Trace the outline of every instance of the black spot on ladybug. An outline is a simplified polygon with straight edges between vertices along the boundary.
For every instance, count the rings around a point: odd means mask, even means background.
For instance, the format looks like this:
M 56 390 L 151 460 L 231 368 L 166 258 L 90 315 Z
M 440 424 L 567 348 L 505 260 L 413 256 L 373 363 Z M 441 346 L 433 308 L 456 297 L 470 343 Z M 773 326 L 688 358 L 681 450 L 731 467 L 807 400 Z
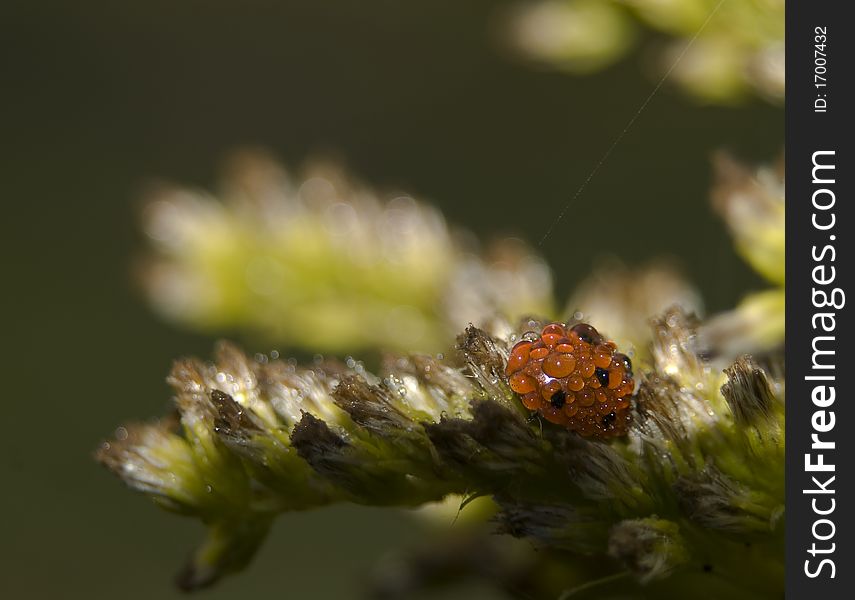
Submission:
M 565 404 L 566 400 L 566 392 L 563 390 L 558 390 L 551 396 L 550 401 L 552 406 L 558 409 L 562 408 Z
M 595 368 L 595 374 L 597 378 L 601 385 L 605 387 L 608 386 L 609 378 L 609 374 L 607 370 L 599 367 Z
M 572 326 L 571 331 L 575 333 L 581 340 L 589 344 L 594 344 L 599 343 L 602 339 L 598 332 L 590 325 L 582 323 Z
M 616 419 L 616 412 L 610 412 L 602 418 L 601 423 L 604 428 L 609 429 L 612 427 Z
M 632 369 L 632 363 L 629 357 L 624 354 L 614 354 L 613 360 L 623 364 L 628 376 L 632 377 L 633 374 Z

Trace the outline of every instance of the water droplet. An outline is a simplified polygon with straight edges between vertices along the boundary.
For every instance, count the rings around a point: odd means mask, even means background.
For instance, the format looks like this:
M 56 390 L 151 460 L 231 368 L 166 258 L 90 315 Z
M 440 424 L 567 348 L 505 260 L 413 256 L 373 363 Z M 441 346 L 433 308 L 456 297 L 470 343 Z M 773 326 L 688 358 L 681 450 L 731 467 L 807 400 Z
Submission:
M 115 436 L 117 440 L 122 441 L 127 439 L 128 437 L 128 432 L 126 428 L 124 427 L 118 427 L 115 431 Z
M 205 491 L 210 494 L 211 493 L 213 492 L 213 487 L 209 484 L 205 486 Z

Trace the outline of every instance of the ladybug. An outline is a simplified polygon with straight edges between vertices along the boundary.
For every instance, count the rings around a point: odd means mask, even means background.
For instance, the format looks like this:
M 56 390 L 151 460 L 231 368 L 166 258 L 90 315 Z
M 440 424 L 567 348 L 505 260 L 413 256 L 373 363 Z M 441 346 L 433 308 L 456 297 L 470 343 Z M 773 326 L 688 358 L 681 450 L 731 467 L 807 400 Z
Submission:
M 559 323 L 549 323 L 539 333 L 529 332 L 512 348 L 505 371 L 510 388 L 520 396 L 525 407 L 540 414 L 547 420 L 587 437 L 606 438 L 626 435 L 631 418 L 630 401 L 634 388 L 631 360 L 626 355 L 617 352 L 617 345 L 605 339 L 592 325 L 581 323 L 568 327 Z

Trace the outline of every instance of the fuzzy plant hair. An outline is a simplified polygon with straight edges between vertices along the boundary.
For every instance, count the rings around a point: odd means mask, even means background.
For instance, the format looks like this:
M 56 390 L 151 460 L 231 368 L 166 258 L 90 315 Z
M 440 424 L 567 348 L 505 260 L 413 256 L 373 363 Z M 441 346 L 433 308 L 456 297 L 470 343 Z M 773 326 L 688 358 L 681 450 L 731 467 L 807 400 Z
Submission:
M 418 506 L 456 493 L 465 499 L 489 495 L 498 507 L 493 522 L 495 532 L 529 540 L 538 547 L 567 559 L 601 557 L 593 578 L 632 577 L 641 586 L 686 575 L 710 574 L 737 592 L 775 596 L 783 583 L 783 393 L 779 365 L 764 367 L 745 355 L 721 372 L 696 353 L 696 319 L 675 308 L 653 322 L 652 363 L 641 373 L 629 435 L 606 444 L 530 418 L 503 376 L 510 346 L 525 332 L 543 324 L 530 318 L 517 327 L 497 323 L 490 332 L 471 326 L 458 337 L 455 356 L 446 360 L 420 355 L 389 356 L 376 376 L 358 365 L 325 360 L 308 366 L 262 357 L 250 358 L 230 344 L 220 343 L 211 364 L 193 359 L 177 361 L 168 380 L 175 393 L 175 414 L 157 422 L 125 426 L 122 435 L 101 444 L 96 457 L 133 489 L 146 494 L 164 508 L 201 519 L 209 526 L 208 537 L 178 577 L 181 588 L 197 589 L 247 565 L 277 514 L 340 502 L 379 506 Z

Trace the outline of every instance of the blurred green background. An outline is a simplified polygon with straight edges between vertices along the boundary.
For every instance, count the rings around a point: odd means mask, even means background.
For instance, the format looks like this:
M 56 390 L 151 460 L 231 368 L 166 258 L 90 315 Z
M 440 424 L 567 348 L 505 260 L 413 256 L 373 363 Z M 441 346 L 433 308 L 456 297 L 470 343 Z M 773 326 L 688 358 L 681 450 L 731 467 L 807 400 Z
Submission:
M 504 2 L 413 0 L 150 1 L 144 2 L 5 2 L 0 10 L 2 160 L 4 369 L 6 383 L 0 455 L 2 523 L 0 595 L 6 598 L 172 598 L 171 577 L 201 535 L 201 526 L 164 513 L 124 488 L 91 460 L 91 450 L 122 421 L 162 414 L 170 401 L 164 378 L 174 357 L 187 354 L 209 355 L 212 339 L 165 325 L 145 306 L 135 288 L 129 269 L 144 244 L 136 226 L 139 191 L 154 176 L 202 186 L 215 185 L 218 165 L 231 148 L 248 144 L 265 146 L 292 166 L 315 152 L 334 152 L 369 183 L 399 187 L 440 206 L 448 218 L 481 234 L 516 234 L 535 244 L 655 85 L 631 60 L 586 79 L 533 69 L 502 49 L 491 14 Z M 783 139 L 782 111 L 758 101 L 736 109 L 698 106 L 666 84 L 541 249 L 553 267 L 562 301 L 604 248 L 634 264 L 661 254 L 676 254 L 712 312 L 732 306 L 746 290 L 764 287 L 733 252 L 726 230 L 708 207 L 709 152 L 723 146 L 752 161 L 774 158 Z M 207 598 L 358 598 L 365 573 L 382 554 L 417 543 L 426 533 L 403 514 L 351 506 L 282 517 L 252 568 L 203 595 Z M 449 589 L 445 597 L 492 597 L 483 587 Z M 585 232 L 588 244 L 564 234 L 572 229 Z

